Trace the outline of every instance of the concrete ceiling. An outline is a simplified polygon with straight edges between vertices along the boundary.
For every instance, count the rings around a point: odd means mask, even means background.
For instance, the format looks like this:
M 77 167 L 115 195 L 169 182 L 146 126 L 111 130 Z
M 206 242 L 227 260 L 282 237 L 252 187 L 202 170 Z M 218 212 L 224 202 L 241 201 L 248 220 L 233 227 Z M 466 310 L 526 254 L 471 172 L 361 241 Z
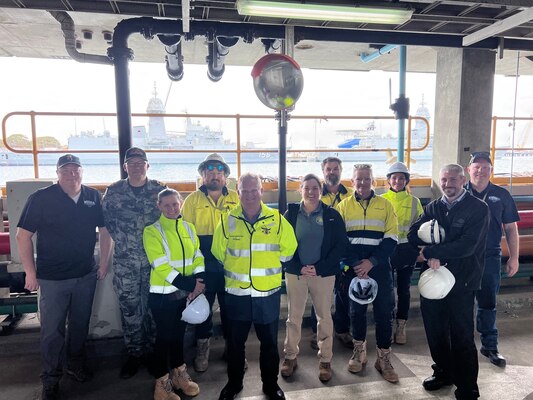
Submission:
M 389 43 L 408 44 L 407 69 L 413 72 L 435 72 L 438 46 L 461 47 L 462 38 L 481 29 L 508 23 L 508 29 L 471 46 L 497 51 L 496 74 L 515 75 L 518 51 L 520 50 L 520 74 L 533 75 L 533 22 L 527 21 L 512 27 L 506 19 L 532 10 L 533 0 L 487 0 L 469 1 L 447 0 L 386 1 L 379 4 L 385 7 L 407 6 L 415 10 L 412 20 L 399 26 L 337 23 L 326 21 L 303 21 L 242 17 L 235 10 L 235 1 L 192 1 L 190 10 L 191 33 L 186 35 L 182 45 L 185 64 L 204 64 L 207 53 L 206 37 L 200 33 L 215 26 L 248 27 L 255 40 L 245 44 L 242 38 L 225 59 L 227 65 L 253 65 L 265 52 L 257 30 L 272 28 L 282 32 L 285 25 L 295 26 L 296 47 L 294 57 L 303 67 L 323 69 L 398 71 L 398 54 L 394 51 L 369 63 L 363 63 L 358 55 L 375 51 L 375 47 Z M 65 11 L 73 18 L 80 53 L 106 55 L 110 44 L 104 40 L 103 31 L 113 32 L 120 20 L 144 16 L 175 20 L 181 26 L 182 10 L 180 1 L 131 0 L 127 1 L 80 0 L 0 0 L 0 57 L 68 58 L 60 25 L 46 10 Z M 165 48 L 157 39 L 148 40 L 139 34 L 130 35 L 128 43 L 134 54 L 134 62 L 164 62 Z M 329 3 L 344 4 L 362 4 L 362 1 L 335 1 Z M 85 38 L 83 31 L 92 31 L 92 39 Z

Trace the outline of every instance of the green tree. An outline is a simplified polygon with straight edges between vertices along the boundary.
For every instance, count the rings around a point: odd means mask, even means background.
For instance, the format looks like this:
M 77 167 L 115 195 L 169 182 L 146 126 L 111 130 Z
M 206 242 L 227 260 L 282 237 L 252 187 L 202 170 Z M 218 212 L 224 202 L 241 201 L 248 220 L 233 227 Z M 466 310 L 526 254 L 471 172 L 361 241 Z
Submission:
M 41 137 L 37 137 L 37 145 L 39 149 L 57 149 L 61 148 L 61 143 L 55 138 L 51 136 L 45 136 Z
M 7 142 L 11 147 L 12 147 L 16 149 L 31 149 L 32 145 L 32 141 L 22 134 L 14 134 L 9 136 L 8 135 Z

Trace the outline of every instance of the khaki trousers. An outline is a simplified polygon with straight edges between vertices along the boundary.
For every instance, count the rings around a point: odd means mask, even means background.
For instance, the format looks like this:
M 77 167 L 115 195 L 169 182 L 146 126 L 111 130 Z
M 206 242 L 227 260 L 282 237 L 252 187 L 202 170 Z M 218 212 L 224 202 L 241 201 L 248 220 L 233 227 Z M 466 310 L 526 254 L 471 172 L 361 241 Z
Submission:
M 285 358 L 290 359 L 296 358 L 299 352 L 299 344 L 301 337 L 301 325 L 309 292 L 317 315 L 317 340 L 319 349 L 318 356 L 321 362 L 330 362 L 332 358 L 333 332 L 333 324 L 331 312 L 332 300 L 332 294 L 335 281 L 335 276 L 322 277 L 315 277 L 299 276 L 287 273 L 285 277 L 288 302 L 288 318 L 286 322 L 286 338 L 284 344 L 284 348 Z

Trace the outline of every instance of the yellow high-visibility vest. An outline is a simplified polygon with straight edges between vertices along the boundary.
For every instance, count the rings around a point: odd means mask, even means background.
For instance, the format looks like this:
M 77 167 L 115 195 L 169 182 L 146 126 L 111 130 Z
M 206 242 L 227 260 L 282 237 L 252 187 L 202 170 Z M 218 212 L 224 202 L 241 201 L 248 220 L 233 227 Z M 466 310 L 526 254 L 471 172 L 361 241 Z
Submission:
M 390 201 L 394 208 L 398 221 L 398 244 L 407 243 L 407 236 L 410 227 L 418 218 L 423 212 L 422 206 L 418 198 L 410 194 L 405 190 L 400 192 L 396 192 L 389 190 L 381 195 L 383 197 Z

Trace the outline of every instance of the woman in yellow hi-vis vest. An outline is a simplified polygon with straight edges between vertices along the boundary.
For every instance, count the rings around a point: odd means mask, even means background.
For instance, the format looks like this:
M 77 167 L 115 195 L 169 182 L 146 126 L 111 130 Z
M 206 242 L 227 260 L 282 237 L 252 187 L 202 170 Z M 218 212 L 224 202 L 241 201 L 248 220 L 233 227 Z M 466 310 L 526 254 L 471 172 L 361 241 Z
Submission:
M 398 344 L 406 344 L 407 340 L 406 331 L 406 326 L 410 304 L 410 283 L 415 264 L 420 250 L 415 246 L 408 243 L 407 236 L 410 227 L 424 211 L 418 198 L 410 194 L 407 188 L 410 178 L 410 173 L 405 164 L 401 162 L 396 162 L 390 166 L 386 176 L 390 187 L 382 196 L 391 202 L 394 208 L 398 221 L 398 243 L 390 260 L 395 276 L 397 295 L 397 301 L 394 328 L 394 341 Z
M 183 354 L 183 345 L 186 323 L 180 319 L 188 301 L 193 299 L 203 292 L 204 259 L 199 247 L 199 240 L 193 225 L 182 220 L 180 210 L 182 201 L 178 192 L 172 189 L 165 189 L 158 194 L 158 207 L 162 214 L 158 221 L 144 229 L 143 238 L 144 248 L 151 266 L 149 305 L 156 324 L 156 335 L 154 373 L 156 377 L 154 400 L 179 400 L 180 398 L 173 390 L 180 390 L 188 396 L 196 396 L 199 392 L 199 386 L 192 381 L 187 372 Z

